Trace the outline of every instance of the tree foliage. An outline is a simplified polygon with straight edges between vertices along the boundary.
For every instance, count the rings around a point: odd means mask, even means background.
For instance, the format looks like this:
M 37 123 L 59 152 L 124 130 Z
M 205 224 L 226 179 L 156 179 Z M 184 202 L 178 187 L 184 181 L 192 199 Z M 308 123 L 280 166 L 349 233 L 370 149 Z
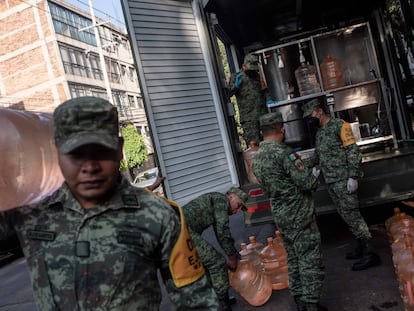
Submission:
M 122 164 L 121 162 L 121 170 L 126 170 L 127 166 L 129 169 L 141 166 L 148 158 L 148 152 L 142 136 L 138 134 L 134 125 L 130 124 L 121 128 L 122 137 L 124 138 L 124 159 Z

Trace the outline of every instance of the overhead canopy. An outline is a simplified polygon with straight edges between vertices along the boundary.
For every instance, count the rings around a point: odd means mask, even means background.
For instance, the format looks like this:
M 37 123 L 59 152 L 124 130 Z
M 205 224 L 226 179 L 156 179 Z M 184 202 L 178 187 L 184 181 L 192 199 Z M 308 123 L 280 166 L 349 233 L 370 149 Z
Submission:
M 384 1 L 380 0 L 349 0 L 345 1 L 317 0 L 306 1 L 298 0 L 209 0 L 206 6 L 206 10 L 211 13 L 215 13 L 221 27 L 230 38 L 233 44 L 240 48 L 260 44 L 264 46 L 268 45 L 280 40 L 284 37 L 315 30 L 320 28 L 327 30 L 349 25 L 367 17 L 373 8 L 381 6 Z

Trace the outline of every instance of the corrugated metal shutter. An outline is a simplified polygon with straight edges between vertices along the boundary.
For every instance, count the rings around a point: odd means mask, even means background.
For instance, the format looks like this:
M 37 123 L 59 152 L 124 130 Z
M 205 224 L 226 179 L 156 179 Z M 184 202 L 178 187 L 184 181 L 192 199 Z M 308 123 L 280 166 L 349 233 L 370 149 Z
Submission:
M 163 173 L 167 177 L 166 190 L 168 197 L 182 204 L 203 193 L 211 191 L 224 191 L 234 184 L 238 183 L 222 113 L 215 87 L 214 78 L 209 70 L 208 49 L 203 47 L 203 34 L 196 16 L 201 15 L 196 12 L 198 4 L 189 1 L 157 0 L 125 1 L 123 3 L 139 73 L 157 153 Z

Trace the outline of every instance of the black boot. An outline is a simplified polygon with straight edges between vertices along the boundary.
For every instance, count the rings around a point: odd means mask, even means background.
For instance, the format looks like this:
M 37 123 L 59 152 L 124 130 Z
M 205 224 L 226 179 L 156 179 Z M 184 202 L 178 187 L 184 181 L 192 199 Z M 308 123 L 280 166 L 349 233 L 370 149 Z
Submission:
M 360 239 L 358 239 L 358 243 L 356 247 L 353 251 L 346 253 L 346 254 L 345 258 L 349 260 L 357 259 L 361 258 L 365 243 L 364 240 Z
M 322 306 L 318 303 L 307 303 L 306 305 L 306 309 L 304 310 L 309 311 L 328 311 L 328 309 Z
M 361 256 L 359 260 L 353 264 L 352 269 L 354 271 L 358 271 L 367 269 L 381 264 L 381 260 L 379 256 L 375 252 L 370 242 L 368 241 L 364 241 L 362 245 L 362 247 L 363 247 Z
M 297 308 L 297 311 L 308 311 L 306 310 L 306 306 L 305 304 L 300 298 L 300 296 L 294 296 L 294 300 L 296 304 Z

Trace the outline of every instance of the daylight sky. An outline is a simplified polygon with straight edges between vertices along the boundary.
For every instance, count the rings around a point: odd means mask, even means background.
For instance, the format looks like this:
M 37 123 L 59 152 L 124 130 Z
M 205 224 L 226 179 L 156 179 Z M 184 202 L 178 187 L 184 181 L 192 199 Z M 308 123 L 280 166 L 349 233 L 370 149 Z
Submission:
M 96 16 L 106 20 L 109 18 L 111 23 L 121 28 L 126 29 L 121 3 L 120 4 L 121 0 L 92 0 L 92 5 L 94 9 L 95 15 Z M 90 12 L 89 5 L 89 0 L 64 0 L 67 2 L 89 13 Z

